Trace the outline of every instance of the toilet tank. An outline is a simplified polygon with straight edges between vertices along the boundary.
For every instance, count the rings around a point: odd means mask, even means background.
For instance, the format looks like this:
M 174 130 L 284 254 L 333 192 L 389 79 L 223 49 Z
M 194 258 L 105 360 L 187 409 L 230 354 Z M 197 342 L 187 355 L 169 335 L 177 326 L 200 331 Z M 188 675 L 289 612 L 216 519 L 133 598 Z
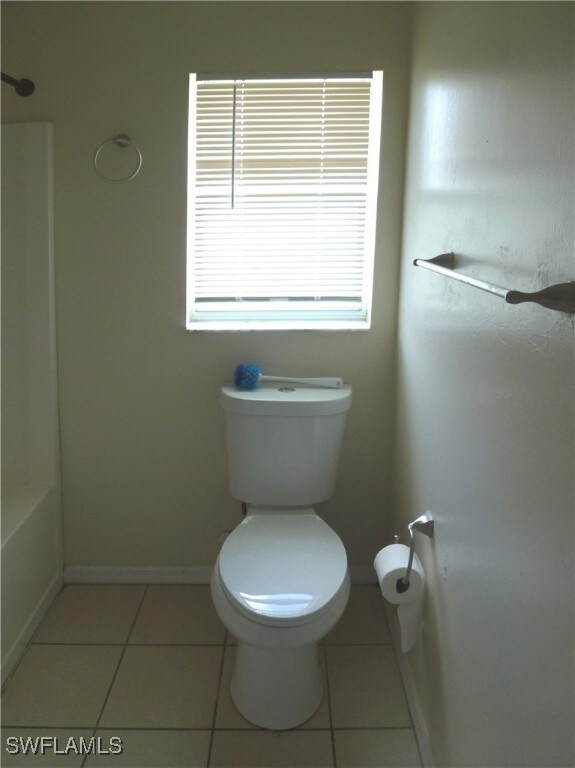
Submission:
M 330 389 L 295 384 L 291 385 L 265 384 L 256 390 L 240 391 L 232 385 L 224 385 L 221 390 L 221 403 L 225 412 L 230 490 L 233 496 L 244 502 L 264 506 L 307 506 L 324 500 L 333 495 L 347 412 L 351 406 L 352 394 L 350 385 L 339 389 Z

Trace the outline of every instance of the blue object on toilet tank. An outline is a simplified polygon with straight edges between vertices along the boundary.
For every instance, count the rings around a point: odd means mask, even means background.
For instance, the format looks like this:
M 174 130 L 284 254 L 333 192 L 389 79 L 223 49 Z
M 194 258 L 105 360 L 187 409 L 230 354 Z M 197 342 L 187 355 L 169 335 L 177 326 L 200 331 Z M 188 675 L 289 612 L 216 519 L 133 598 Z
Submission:
M 236 366 L 234 373 L 234 383 L 237 388 L 243 390 L 255 390 L 261 381 L 279 381 L 297 383 L 319 387 L 341 389 L 343 386 L 343 380 L 338 377 L 324 377 L 298 378 L 279 376 L 274 376 L 262 375 L 260 365 L 251 364 L 245 365 L 241 364 Z
M 261 367 L 258 365 L 249 364 L 247 365 L 241 364 L 236 366 L 234 373 L 234 383 L 237 388 L 250 390 L 256 389 L 260 381 L 261 375 Z

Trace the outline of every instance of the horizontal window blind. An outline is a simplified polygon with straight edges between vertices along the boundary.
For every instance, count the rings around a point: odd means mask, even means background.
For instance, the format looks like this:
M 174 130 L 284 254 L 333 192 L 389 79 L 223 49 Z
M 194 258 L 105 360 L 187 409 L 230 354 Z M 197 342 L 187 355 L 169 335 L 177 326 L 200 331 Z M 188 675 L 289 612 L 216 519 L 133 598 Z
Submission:
M 382 79 L 375 77 L 203 80 L 192 76 L 191 89 L 189 195 L 189 319 L 193 322 L 218 319 L 366 318 L 371 291 L 374 214 L 378 167 Z M 374 86 L 380 93 L 373 99 Z

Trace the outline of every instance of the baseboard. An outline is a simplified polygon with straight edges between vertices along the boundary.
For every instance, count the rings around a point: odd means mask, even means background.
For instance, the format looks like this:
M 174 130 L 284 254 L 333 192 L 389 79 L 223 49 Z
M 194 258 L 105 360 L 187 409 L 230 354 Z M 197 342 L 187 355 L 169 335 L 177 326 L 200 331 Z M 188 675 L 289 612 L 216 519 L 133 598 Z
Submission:
M 37 604 L 25 625 L 10 649 L 2 660 L 1 672 L 2 687 L 20 660 L 27 646 L 48 609 L 59 593 L 62 586 L 62 573 L 59 569 L 58 571 L 40 599 Z
M 210 584 L 211 566 L 142 567 L 118 566 L 65 566 L 64 571 L 64 584 L 71 584 L 198 584 Z
M 406 655 L 401 650 L 401 644 L 400 631 L 396 607 L 384 601 L 384 605 L 392 640 L 409 708 L 420 753 L 423 768 L 436 768 L 437 764 L 434 757 L 428 731 L 419 697 L 411 671 L 406 659 Z

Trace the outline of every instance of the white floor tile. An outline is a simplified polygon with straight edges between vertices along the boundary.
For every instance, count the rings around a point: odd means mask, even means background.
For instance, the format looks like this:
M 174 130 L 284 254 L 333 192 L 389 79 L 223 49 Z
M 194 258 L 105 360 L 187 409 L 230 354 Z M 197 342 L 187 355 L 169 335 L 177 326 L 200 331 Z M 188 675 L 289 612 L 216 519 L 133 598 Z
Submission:
M 95 727 L 123 649 L 117 646 L 57 645 L 32 645 L 9 682 L 2 699 L 2 718 L 4 726 L 79 727 Z
M 47 613 L 34 637 L 35 643 L 59 643 L 122 644 L 126 642 L 144 592 L 144 587 L 140 585 L 71 585 L 64 588 Z
M 2 751 L 1 764 L 3 768 L 81 768 L 84 760 L 84 754 L 80 752 L 82 748 L 81 739 L 88 745 L 93 729 L 81 730 L 66 729 L 2 728 Z M 48 737 L 49 741 L 40 742 L 41 737 Z M 73 745 L 68 741 L 73 738 Z
M 332 746 L 330 732 L 325 730 L 312 731 L 300 730 L 278 732 L 274 731 L 215 731 L 213 741 L 210 768 L 327 768 L 333 766 Z
M 96 735 L 103 739 L 103 743 L 109 744 L 112 737 L 122 739 L 122 754 L 92 755 L 87 759 L 85 768 L 203 768 L 207 765 L 211 735 L 209 730 L 99 730 Z
M 213 606 L 209 587 L 192 585 L 159 585 L 149 587 L 130 638 L 130 643 L 157 644 L 223 644 L 225 637 L 225 628 L 221 622 Z
M 214 714 L 222 653 L 222 647 L 196 646 L 128 646 L 123 658 L 100 723 L 103 728 L 211 728 Z
M 336 759 L 338 768 L 421 768 L 418 748 L 412 729 L 385 729 L 383 730 L 335 730 L 334 735 Z
M 387 644 L 391 641 L 384 610 L 383 600 L 379 587 L 366 585 L 351 587 L 350 597 L 342 618 L 326 638 L 326 644 Z
M 330 646 L 326 647 L 328 677 L 330 688 L 333 728 L 352 728 L 411 727 L 411 722 L 400 676 L 393 650 L 390 646 Z

